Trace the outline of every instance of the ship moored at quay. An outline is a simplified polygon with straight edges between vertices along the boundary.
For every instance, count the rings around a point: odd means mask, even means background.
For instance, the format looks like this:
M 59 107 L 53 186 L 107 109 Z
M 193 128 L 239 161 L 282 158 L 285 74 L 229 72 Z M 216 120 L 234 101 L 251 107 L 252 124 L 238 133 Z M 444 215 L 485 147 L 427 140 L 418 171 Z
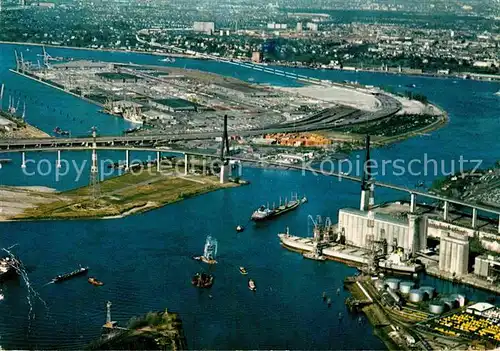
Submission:
M 384 271 L 399 274 L 414 274 L 424 269 L 423 265 L 414 262 L 410 260 L 405 260 L 402 252 L 398 250 L 390 254 L 384 259 L 375 260 L 374 253 L 369 250 L 357 247 L 345 245 L 333 240 L 334 238 L 323 234 L 328 233 L 332 233 L 332 227 L 315 226 L 315 237 L 302 237 L 291 235 L 287 228 L 287 232 L 278 234 L 282 246 L 287 249 L 303 254 L 305 258 L 314 259 L 320 261 L 327 259 L 337 261 L 358 267 L 376 264 L 376 268 L 380 271 Z

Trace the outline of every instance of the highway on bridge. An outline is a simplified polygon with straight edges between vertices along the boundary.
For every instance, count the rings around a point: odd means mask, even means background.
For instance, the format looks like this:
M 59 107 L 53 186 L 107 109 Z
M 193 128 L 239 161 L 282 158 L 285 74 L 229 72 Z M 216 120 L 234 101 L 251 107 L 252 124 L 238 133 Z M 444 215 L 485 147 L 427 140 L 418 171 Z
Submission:
M 278 167 L 332 177 L 336 177 L 340 180 L 354 181 L 354 182 L 362 183 L 362 178 L 342 173 L 335 172 L 331 170 L 323 170 L 312 167 L 309 165 L 289 165 L 274 161 L 262 160 L 230 156 L 226 159 L 237 161 L 244 163 L 257 164 L 268 166 Z M 412 196 L 417 196 L 443 202 L 447 202 L 455 205 L 473 208 L 486 213 L 494 214 L 500 217 L 500 210 L 469 203 L 459 200 L 436 195 L 402 186 L 378 181 L 372 181 L 375 186 L 409 194 Z M 218 159 L 219 155 L 186 150 L 175 149 L 166 147 L 120 145 L 101 146 L 96 146 L 96 150 L 135 151 L 154 152 L 174 154 L 181 154 L 207 158 Z M 92 151 L 91 142 L 86 146 L 69 146 L 60 144 L 56 147 L 14 148 L 16 149 L 0 149 L 0 153 L 13 152 L 43 152 L 66 151 Z

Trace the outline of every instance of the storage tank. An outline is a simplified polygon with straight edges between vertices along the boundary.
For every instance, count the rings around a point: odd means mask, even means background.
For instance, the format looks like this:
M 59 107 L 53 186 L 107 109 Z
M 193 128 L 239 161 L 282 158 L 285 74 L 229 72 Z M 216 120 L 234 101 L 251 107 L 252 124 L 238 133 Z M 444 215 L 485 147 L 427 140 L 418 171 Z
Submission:
M 414 288 L 415 284 L 413 282 L 409 281 L 403 281 L 399 284 L 400 288 L 400 292 L 403 294 L 409 294 L 410 290 Z
M 383 290 L 385 287 L 385 281 L 383 279 L 379 279 L 374 281 L 374 285 L 377 290 Z
M 429 312 L 436 315 L 441 314 L 443 313 L 445 308 L 443 302 L 439 301 L 431 301 L 429 305 Z
M 454 294 L 450 295 L 450 299 L 451 299 L 455 300 L 459 307 L 463 307 L 465 306 L 466 298 L 465 294 L 457 293 L 459 294 Z
M 446 298 L 441 300 L 443 304 L 447 307 L 447 309 L 451 310 L 457 307 L 458 306 L 458 302 L 453 299 L 449 298 Z
M 392 290 L 397 291 L 399 289 L 400 279 L 392 278 L 390 278 L 386 280 L 386 283 Z
M 421 290 L 417 289 L 411 289 L 409 293 L 409 301 L 411 302 L 415 302 L 415 303 L 423 301 L 424 297 L 424 293 Z
M 435 292 L 435 288 L 431 286 L 422 286 L 421 288 L 420 286 L 420 291 L 421 291 L 427 296 L 423 296 L 429 299 L 432 299 L 434 296 Z

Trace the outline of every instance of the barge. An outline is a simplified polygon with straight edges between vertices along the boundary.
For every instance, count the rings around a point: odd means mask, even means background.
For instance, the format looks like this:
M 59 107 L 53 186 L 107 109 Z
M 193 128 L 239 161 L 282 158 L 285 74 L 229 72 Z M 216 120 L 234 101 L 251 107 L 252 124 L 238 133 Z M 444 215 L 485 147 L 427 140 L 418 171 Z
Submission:
M 52 282 L 55 283 L 59 283 L 73 278 L 78 276 L 87 274 L 87 273 L 89 269 L 88 267 L 80 267 L 80 268 L 69 273 L 59 275 L 52 279 Z

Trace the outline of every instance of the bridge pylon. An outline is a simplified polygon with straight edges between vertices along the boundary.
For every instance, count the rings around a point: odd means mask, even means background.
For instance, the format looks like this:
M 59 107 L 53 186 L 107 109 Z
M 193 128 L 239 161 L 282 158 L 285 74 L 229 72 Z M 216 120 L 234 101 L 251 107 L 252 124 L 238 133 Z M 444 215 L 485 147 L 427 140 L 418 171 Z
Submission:
M 227 126 L 227 121 L 228 117 L 226 113 L 224 116 L 224 123 L 222 139 L 221 146 L 221 153 L 220 158 L 221 162 L 220 179 L 220 183 L 222 184 L 227 182 L 230 174 L 230 168 L 228 156 L 229 156 L 229 140 Z
M 99 172 L 98 166 L 97 151 L 97 140 L 96 142 L 97 135 L 96 131 L 97 131 L 96 127 L 92 127 L 92 135 L 93 139 L 92 146 L 92 162 L 90 172 L 90 179 L 89 184 L 91 193 L 91 197 L 92 201 L 94 207 L 97 207 L 100 196 Z

